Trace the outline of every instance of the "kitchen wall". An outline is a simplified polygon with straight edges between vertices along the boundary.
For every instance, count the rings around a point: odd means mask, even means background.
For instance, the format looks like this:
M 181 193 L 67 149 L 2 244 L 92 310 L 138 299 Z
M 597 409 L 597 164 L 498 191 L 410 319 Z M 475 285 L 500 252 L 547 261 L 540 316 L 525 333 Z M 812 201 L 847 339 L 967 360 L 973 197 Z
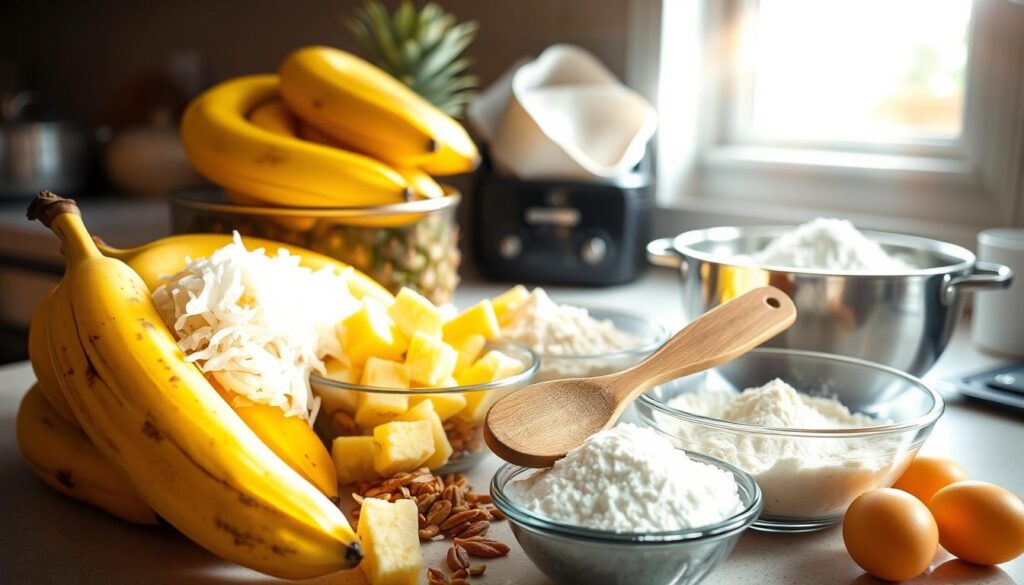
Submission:
M 234 75 L 274 71 L 284 54 L 298 46 L 321 43 L 350 49 L 354 47 L 341 20 L 361 3 L 357 0 L 194 0 L 164 1 L 88 0 L 84 1 L 16 0 L 5 7 L 6 14 L 0 21 L 0 90 L 8 89 L 19 80 L 52 96 L 63 115 L 95 123 L 103 121 L 110 94 L 130 76 L 146 69 L 165 67 L 176 54 L 178 66 L 187 70 L 198 64 L 200 87 Z M 625 66 L 629 0 L 440 0 L 440 4 L 462 19 L 477 20 L 482 27 L 470 52 L 476 72 L 487 82 L 497 77 L 519 56 L 536 53 L 554 42 L 571 42 L 591 50 L 620 76 Z

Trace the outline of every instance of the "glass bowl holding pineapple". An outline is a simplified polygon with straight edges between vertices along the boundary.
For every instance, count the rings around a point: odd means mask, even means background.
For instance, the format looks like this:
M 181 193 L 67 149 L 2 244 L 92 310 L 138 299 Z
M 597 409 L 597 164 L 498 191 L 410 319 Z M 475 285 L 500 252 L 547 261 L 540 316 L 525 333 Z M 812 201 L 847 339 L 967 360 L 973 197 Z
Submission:
M 508 309 L 499 301 L 483 300 L 446 320 L 444 311 L 411 289 L 402 289 L 389 306 L 373 298 L 363 298 L 361 308 L 342 322 L 340 336 L 344 360 L 327 360 L 325 374 L 311 376 L 312 391 L 322 400 L 315 429 L 331 448 L 340 484 L 350 484 L 379 479 L 426 466 L 438 474 L 464 472 L 477 464 L 488 452 L 482 438 L 483 421 L 489 408 L 496 400 L 532 382 L 540 363 L 533 351 L 519 344 L 498 342 L 500 313 Z

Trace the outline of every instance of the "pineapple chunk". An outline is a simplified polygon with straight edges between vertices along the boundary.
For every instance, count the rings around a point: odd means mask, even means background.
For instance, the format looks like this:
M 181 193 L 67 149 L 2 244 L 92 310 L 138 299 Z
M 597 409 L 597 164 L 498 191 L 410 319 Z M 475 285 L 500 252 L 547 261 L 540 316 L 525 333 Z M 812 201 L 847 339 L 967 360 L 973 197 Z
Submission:
M 374 451 L 374 469 L 383 476 L 388 477 L 402 471 L 410 471 L 419 467 L 434 454 L 434 442 L 430 422 L 425 420 L 419 420 L 408 422 L 391 422 L 375 427 L 373 431 Z
M 454 373 L 457 374 L 469 367 L 478 359 L 486 344 L 487 340 L 482 334 L 471 334 L 462 340 L 455 348 L 458 352 L 458 358 Z
M 520 373 L 523 369 L 523 364 L 518 360 L 496 350 L 491 350 L 471 366 L 455 376 L 460 385 L 465 386 L 481 384 L 505 378 Z
M 357 532 L 364 557 L 359 565 L 371 585 L 418 585 L 424 564 L 418 534 L 418 508 L 413 500 L 405 499 L 390 503 L 378 498 L 367 498 L 362 501 Z
M 373 297 L 363 298 L 361 308 L 342 322 L 342 348 L 352 367 L 361 368 L 370 357 L 399 360 L 407 348 L 407 340 L 401 333 L 381 303 Z
M 396 419 L 396 421 L 417 421 L 424 420 L 430 423 L 430 427 L 433 438 L 434 453 L 423 463 L 430 469 L 438 469 L 447 463 L 453 451 L 446 434 L 441 420 L 435 411 L 432 401 L 424 400 Z
M 406 366 L 409 378 L 414 381 L 429 386 L 434 386 L 443 379 L 450 377 L 454 372 L 459 356 L 457 352 L 439 338 L 422 332 L 415 332 L 411 338 L 406 358 Z
M 407 395 L 396 393 L 383 393 L 361 392 L 358 398 L 355 419 L 358 426 L 365 430 L 372 429 L 377 426 L 389 422 L 407 410 L 409 399 Z
M 491 300 L 499 324 L 505 325 L 512 321 L 518 308 L 529 298 L 530 294 L 528 289 L 522 285 L 517 285 Z
M 341 409 L 351 413 L 355 412 L 358 394 L 356 391 L 318 385 L 314 389 L 321 398 L 321 410 L 328 413 Z M 337 359 L 329 358 L 325 360 L 325 377 L 351 384 L 358 384 L 361 376 L 359 371 L 348 367 Z
M 496 337 L 501 333 L 491 301 L 485 300 L 470 307 L 443 325 L 443 338 L 452 345 L 458 345 L 471 334 L 482 334 L 487 340 Z
M 420 332 L 436 337 L 440 337 L 442 333 L 442 316 L 440 310 L 427 299 L 411 289 L 403 288 L 395 298 L 395 302 L 388 309 L 389 316 L 393 319 L 401 333 L 407 338 L 411 338 L 415 332 Z
M 520 373 L 523 369 L 523 364 L 518 360 L 493 349 L 472 366 L 457 376 L 457 380 L 463 385 L 474 385 L 502 379 Z M 456 415 L 458 419 L 474 422 L 483 420 L 491 406 L 499 399 L 511 391 L 495 389 L 466 392 L 464 394 L 467 400 L 467 406 Z
M 379 478 L 379 474 L 374 469 L 374 449 L 373 437 L 367 436 L 341 436 L 333 439 L 331 446 L 331 451 L 339 484 L 352 484 L 364 481 L 369 481 Z
M 418 394 L 410 395 L 410 404 L 413 408 L 420 403 L 426 401 L 432 402 L 434 410 L 440 419 L 444 421 L 450 418 L 463 409 L 466 405 L 467 401 L 464 394 L 452 392 L 450 393 Z M 457 382 L 452 378 L 450 386 L 456 386 Z
M 371 357 L 366 362 L 360 384 L 366 386 L 380 388 L 404 389 L 409 388 L 410 382 L 408 369 L 404 363 Z

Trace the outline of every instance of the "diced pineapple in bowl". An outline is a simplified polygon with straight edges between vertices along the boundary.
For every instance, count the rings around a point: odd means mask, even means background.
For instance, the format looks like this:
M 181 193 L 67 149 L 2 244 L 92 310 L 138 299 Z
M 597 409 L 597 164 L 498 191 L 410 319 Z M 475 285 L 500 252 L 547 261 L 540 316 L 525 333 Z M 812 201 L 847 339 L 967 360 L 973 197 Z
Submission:
M 462 472 L 474 466 L 487 452 L 482 437 L 483 422 L 489 408 L 498 399 L 532 382 L 540 362 L 531 350 L 522 345 L 495 341 L 500 333 L 495 307 L 487 299 L 447 318 L 444 311 L 412 290 L 402 289 L 390 305 L 369 298 L 338 327 L 342 358 L 326 360 L 326 374 L 311 376 L 312 388 L 322 401 L 315 428 L 331 448 L 340 482 L 347 484 L 373 480 L 426 466 L 439 474 Z

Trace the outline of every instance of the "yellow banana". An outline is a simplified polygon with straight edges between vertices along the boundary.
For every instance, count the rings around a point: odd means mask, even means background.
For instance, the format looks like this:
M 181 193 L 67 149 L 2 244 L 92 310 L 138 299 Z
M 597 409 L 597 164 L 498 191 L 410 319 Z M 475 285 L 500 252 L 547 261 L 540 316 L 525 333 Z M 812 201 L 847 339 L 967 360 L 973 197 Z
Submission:
M 77 429 L 81 428 L 61 390 L 50 354 L 48 324 L 50 310 L 54 291 L 51 290 L 38 305 L 30 323 L 28 338 L 28 350 L 30 362 L 34 373 L 39 383 L 39 390 L 59 416 L 67 423 Z
M 120 519 L 139 524 L 158 524 L 158 518 L 151 508 L 138 496 L 134 488 L 125 476 L 102 456 L 83 431 L 68 424 L 49 403 L 42 392 L 42 384 L 37 384 L 30 389 L 23 398 L 17 414 L 16 433 L 20 450 L 30 469 L 45 483 L 60 493 L 104 510 Z
M 297 121 L 281 100 L 273 100 L 258 107 L 250 116 L 251 122 L 263 128 L 280 135 L 294 137 L 333 148 L 343 148 L 341 143 L 307 123 Z M 438 198 L 444 196 L 444 190 L 428 174 L 419 169 L 408 167 L 394 167 L 394 170 L 403 176 L 414 198 Z M 228 196 L 237 202 L 245 203 L 247 199 L 256 199 L 249 203 L 258 202 L 258 198 L 247 197 L 242 194 L 233 193 Z M 293 218 L 284 218 L 288 221 L 297 221 Z
M 216 250 L 231 242 L 233 236 L 225 234 L 181 234 L 163 238 L 135 248 L 119 249 L 99 242 L 98 247 L 105 256 L 118 259 L 130 265 L 142 278 L 149 289 L 153 290 L 163 283 L 163 278 L 174 275 L 186 267 L 186 258 L 196 259 L 209 256 Z M 350 292 L 359 299 L 369 295 L 389 306 L 394 300 L 393 295 L 373 279 L 345 264 L 328 256 L 287 244 L 264 239 L 246 236 L 242 239 L 249 249 L 264 248 L 270 255 L 282 248 L 301 258 L 300 264 L 316 271 L 327 266 L 339 274 L 349 271 L 348 284 Z
M 309 207 L 368 206 L 400 202 L 407 200 L 407 183 L 401 175 L 386 165 L 366 156 L 274 133 L 253 123 L 247 116 L 261 105 L 278 97 L 278 80 L 276 75 L 257 75 L 238 78 L 224 82 L 203 93 L 190 104 L 182 120 L 181 139 L 190 161 L 198 171 L 214 182 L 275 205 Z
M 329 452 L 306 421 L 296 417 L 288 417 L 280 408 L 257 404 L 236 405 L 234 394 L 214 384 L 222 396 L 249 427 L 272 451 L 330 498 L 338 496 L 336 471 Z M 169 237 L 133 250 L 122 250 L 103 245 L 98 246 L 104 255 L 122 260 L 141 276 L 151 292 L 162 283 L 161 277 L 171 275 L 184 268 L 186 257 L 194 259 L 208 256 L 215 250 L 232 241 L 228 235 L 195 234 Z M 303 265 L 316 269 L 328 265 L 337 271 L 352 270 L 349 278 L 350 290 L 359 298 L 368 294 L 390 301 L 391 295 L 374 281 L 343 264 L 309 251 L 289 247 L 289 252 L 300 256 Z M 264 246 L 270 254 L 285 245 L 247 237 L 244 242 L 251 248 Z M 310 266 L 311 259 L 316 266 Z
M 304 418 L 286 416 L 282 408 L 263 404 L 236 404 L 236 395 L 215 382 L 211 382 L 221 396 L 247 425 L 276 455 L 329 498 L 338 499 L 338 479 L 333 460 L 325 445 Z
M 45 193 L 34 202 L 29 216 L 41 219 L 60 237 L 68 268 L 53 301 L 71 309 L 51 311 L 51 350 L 61 374 L 61 383 L 73 411 L 100 452 L 123 469 L 142 497 L 159 515 L 191 539 L 218 556 L 274 576 L 295 579 L 315 577 L 354 566 L 362 558 L 355 535 L 339 508 L 274 454 L 229 407 L 194 364 L 186 362 L 172 335 L 163 325 L 141 277 L 122 261 L 103 256 L 90 238 L 72 203 Z
M 291 110 L 304 120 L 335 139 L 355 149 L 397 166 L 406 167 L 421 167 L 433 174 L 449 174 L 472 171 L 479 162 L 479 154 L 472 140 L 461 125 L 425 100 L 395 78 L 369 63 L 347 52 L 325 46 L 314 46 L 293 51 L 280 66 L 281 94 Z

